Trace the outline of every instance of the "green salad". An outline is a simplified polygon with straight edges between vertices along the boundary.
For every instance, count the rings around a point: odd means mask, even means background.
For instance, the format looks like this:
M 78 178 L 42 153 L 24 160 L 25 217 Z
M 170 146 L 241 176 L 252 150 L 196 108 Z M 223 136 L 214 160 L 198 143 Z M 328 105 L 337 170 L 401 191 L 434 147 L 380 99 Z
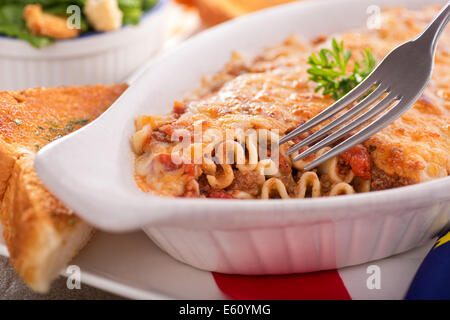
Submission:
M 84 8 L 89 0 L 0 0 L 0 35 L 17 38 L 26 41 L 34 47 L 39 48 L 51 44 L 55 38 L 50 35 L 40 34 L 27 26 L 27 22 L 24 16 L 24 10 L 27 5 L 39 5 L 45 14 L 64 18 L 68 18 L 67 8 L 72 5 L 77 5 L 81 8 L 80 27 L 79 34 L 96 30 L 86 15 Z M 114 0 L 122 13 L 122 24 L 138 24 L 144 12 L 155 6 L 158 0 Z

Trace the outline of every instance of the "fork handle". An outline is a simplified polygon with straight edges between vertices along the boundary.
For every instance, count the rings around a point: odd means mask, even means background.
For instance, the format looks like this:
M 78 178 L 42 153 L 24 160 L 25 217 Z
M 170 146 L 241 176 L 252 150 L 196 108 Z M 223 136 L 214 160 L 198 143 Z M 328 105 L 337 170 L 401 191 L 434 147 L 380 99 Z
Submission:
M 421 41 L 425 41 L 426 44 L 430 45 L 432 55 L 436 48 L 439 38 L 446 26 L 450 20 L 450 0 L 441 10 L 437 16 L 433 20 L 426 28 L 421 35 L 418 36 L 417 40 Z

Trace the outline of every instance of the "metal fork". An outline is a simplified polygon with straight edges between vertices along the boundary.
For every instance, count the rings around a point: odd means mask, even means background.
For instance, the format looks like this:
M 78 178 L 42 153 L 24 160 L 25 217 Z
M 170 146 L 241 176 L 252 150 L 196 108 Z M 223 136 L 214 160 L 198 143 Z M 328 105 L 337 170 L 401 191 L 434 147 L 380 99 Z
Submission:
M 307 165 L 303 170 L 309 170 L 338 155 L 368 138 L 385 127 L 398 118 L 413 105 L 423 92 L 431 76 L 434 62 L 434 57 L 438 40 L 442 32 L 450 19 L 450 2 L 447 3 L 442 10 L 418 37 L 399 46 L 389 53 L 370 75 L 361 83 L 339 100 L 305 123 L 295 129 L 279 140 L 280 145 L 308 131 L 344 109 L 368 93 L 360 102 L 340 116 L 310 136 L 288 149 L 287 154 L 291 154 L 315 142 L 318 142 L 295 157 L 294 161 L 302 159 L 343 138 L 348 134 L 372 120 L 395 103 L 394 106 L 367 126 L 334 147 Z M 360 115 L 351 122 L 344 124 L 358 115 Z M 378 103 L 371 107 L 370 106 L 380 99 Z M 361 113 L 369 107 L 368 111 Z

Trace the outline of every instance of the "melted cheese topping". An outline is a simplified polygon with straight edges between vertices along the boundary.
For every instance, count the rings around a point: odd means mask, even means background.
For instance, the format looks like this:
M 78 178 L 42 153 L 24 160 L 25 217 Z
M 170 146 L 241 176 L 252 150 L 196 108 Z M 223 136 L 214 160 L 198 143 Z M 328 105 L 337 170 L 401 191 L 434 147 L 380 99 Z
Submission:
M 314 92 L 315 83 L 308 81 L 307 67 L 307 59 L 312 52 L 317 52 L 323 47 L 329 47 L 331 38 L 320 37 L 311 42 L 303 42 L 293 35 L 282 44 L 268 49 L 256 57 L 244 57 L 236 53 L 220 73 L 204 79 L 201 87 L 185 99 L 186 110 L 170 115 L 163 121 L 159 120 L 154 132 L 164 132 L 170 135 L 175 130 L 183 130 L 192 135 L 196 125 L 201 125 L 203 130 L 212 129 L 223 131 L 227 129 L 278 129 L 280 137 L 317 114 L 335 101 L 331 98 Z M 381 188 L 420 182 L 435 178 L 447 176 L 450 171 L 450 80 L 450 33 L 448 29 L 442 36 L 438 46 L 433 77 L 423 95 L 411 109 L 389 126 L 366 141 L 364 145 L 370 152 L 370 159 L 377 171 L 382 173 Z M 379 61 L 397 45 L 416 36 L 437 13 L 439 7 L 431 7 L 418 11 L 411 11 L 401 8 L 390 9 L 384 12 L 380 30 L 353 31 L 333 36 L 344 41 L 344 45 L 353 52 L 352 59 L 360 59 L 362 51 L 369 46 Z M 177 146 L 178 142 L 159 142 L 154 140 L 142 149 L 146 154 L 157 154 L 163 144 L 165 152 Z M 154 181 L 155 177 L 147 179 L 158 193 L 169 194 L 174 191 L 160 191 L 173 184 L 164 179 L 164 183 Z M 169 175 L 181 181 L 179 177 L 173 173 Z M 177 190 L 175 194 L 180 195 L 181 191 Z M 177 102 L 175 108 L 181 106 Z M 393 179 L 400 182 L 392 183 Z

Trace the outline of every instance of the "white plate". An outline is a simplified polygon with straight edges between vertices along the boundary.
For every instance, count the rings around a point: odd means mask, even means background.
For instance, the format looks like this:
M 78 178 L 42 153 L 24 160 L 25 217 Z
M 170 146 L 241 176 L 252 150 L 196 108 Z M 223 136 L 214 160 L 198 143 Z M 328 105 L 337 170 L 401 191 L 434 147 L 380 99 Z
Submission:
M 339 0 L 294 3 L 244 17 L 207 31 L 187 41 L 176 50 L 162 57 L 149 67 L 107 112 L 88 126 L 45 147 L 37 154 L 35 165 L 38 174 L 49 189 L 70 208 L 96 227 L 112 231 L 123 231 L 141 228 L 164 250 L 177 259 L 202 269 L 229 273 L 252 274 L 277 274 L 303 272 L 337 268 L 383 258 L 418 246 L 450 224 L 450 177 L 412 186 L 362 194 L 315 199 L 266 200 L 250 200 L 178 199 L 155 197 L 138 190 L 134 180 L 129 139 L 134 131 L 134 120 L 138 114 L 164 113 L 171 109 L 173 101 L 198 84 L 202 76 L 219 70 L 229 58 L 232 51 L 254 52 L 280 42 L 293 32 L 308 37 L 360 27 L 365 23 L 367 16 L 366 10 L 369 5 L 389 6 L 403 4 L 413 7 L 423 6 L 423 0 Z M 428 1 L 429 4 L 443 1 Z
M 229 299 L 218 288 L 210 273 L 190 267 L 173 259 L 156 247 L 142 232 L 123 235 L 114 235 L 98 232 L 92 240 L 76 259 L 70 263 L 79 266 L 82 272 L 82 290 L 84 284 L 89 285 L 130 299 Z M 423 259 L 434 244 L 433 239 L 422 246 L 403 254 L 367 264 L 340 269 L 339 274 L 352 299 L 403 299 L 412 279 Z M 369 290 L 366 284 L 368 276 L 367 268 L 375 263 L 382 271 L 382 285 L 380 290 Z M 0 234 L 0 255 L 7 256 L 7 250 L 3 239 Z

